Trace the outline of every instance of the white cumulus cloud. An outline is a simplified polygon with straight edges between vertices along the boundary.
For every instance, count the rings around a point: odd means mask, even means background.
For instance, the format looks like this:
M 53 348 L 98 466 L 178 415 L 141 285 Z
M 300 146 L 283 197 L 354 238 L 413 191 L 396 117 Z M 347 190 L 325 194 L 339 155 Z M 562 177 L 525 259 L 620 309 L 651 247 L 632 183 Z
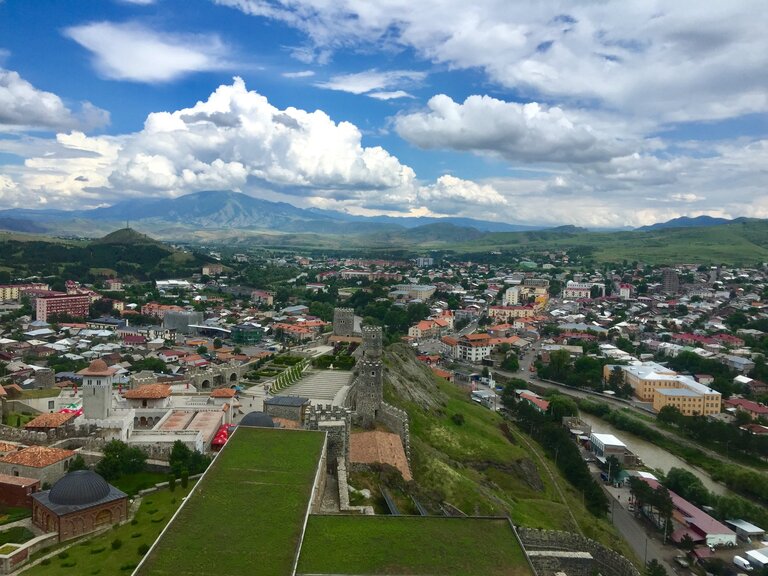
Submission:
M 419 2 L 384 0 L 363 3 L 358 0 L 214 0 L 217 4 L 229 6 L 255 16 L 278 20 L 305 33 L 308 44 L 301 51 L 306 55 L 374 47 L 394 50 L 411 49 L 424 59 L 453 68 L 482 70 L 491 81 L 535 100 L 558 98 L 573 102 L 588 102 L 632 116 L 668 122 L 726 118 L 768 110 L 768 34 L 768 15 L 761 0 L 733 2 L 705 2 L 681 0 L 661 4 L 644 0 L 566 3 L 498 0 L 423 0 Z
M 37 88 L 14 71 L 0 69 L 0 131 L 16 131 L 26 129 L 61 130 L 79 127 L 99 127 L 109 123 L 109 114 L 87 102 L 82 103 L 80 112 L 73 112 L 58 95 Z
M 548 107 L 534 102 L 525 104 L 503 101 L 487 96 L 470 96 L 462 103 L 455 102 L 448 96 L 442 94 L 430 98 L 425 111 L 400 115 L 394 120 L 399 136 L 422 148 L 437 148 L 496 153 L 510 160 L 549 162 L 588 162 L 609 158 L 626 152 L 626 145 L 593 129 L 590 125 L 570 118 L 560 107 Z
M 109 79 L 153 83 L 173 80 L 189 73 L 225 69 L 233 65 L 228 61 L 230 49 L 217 35 L 209 34 L 188 35 L 163 33 L 133 22 L 121 23 L 102 21 L 66 28 L 64 34 L 92 53 L 94 66 L 99 74 Z

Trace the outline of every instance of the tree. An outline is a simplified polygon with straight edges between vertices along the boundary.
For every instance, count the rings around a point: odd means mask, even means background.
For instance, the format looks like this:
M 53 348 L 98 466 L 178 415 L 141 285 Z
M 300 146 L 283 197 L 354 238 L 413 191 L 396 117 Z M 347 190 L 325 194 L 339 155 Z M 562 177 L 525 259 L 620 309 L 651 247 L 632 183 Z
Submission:
M 578 407 L 575 401 L 572 399 L 562 395 L 555 395 L 550 398 L 549 404 L 547 412 L 551 419 L 557 422 L 561 422 L 563 417 L 574 416 L 578 416 Z
M 171 452 L 169 456 L 169 464 L 173 473 L 177 477 L 181 477 L 184 470 L 189 474 L 197 474 L 202 472 L 206 469 L 210 462 L 210 458 L 202 454 L 198 451 L 193 451 L 180 440 L 176 440 L 172 446 Z
M 146 464 L 146 454 L 140 449 L 136 447 L 131 447 L 124 443 L 118 440 L 111 440 L 104 448 L 103 452 L 104 456 L 96 466 L 96 471 L 108 481 L 112 481 L 125 475 L 138 473 L 144 471 Z
M 618 390 L 624 383 L 624 372 L 620 366 L 614 366 L 610 374 L 608 381 L 609 386 L 611 389 Z
M 82 455 L 78 454 L 69 462 L 68 472 L 73 472 L 79 470 L 86 470 L 89 468 L 86 464 Z
M 647 563 L 645 571 L 645 576 L 668 576 L 665 568 L 655 559 L 653 559 Z
M 613 483 L 617 482 L 622 469 L 622 465 L 618 459 L 615 455 L 610 455 L 606 460 L 608 465 L 609 475 L 609 481 Z
M 678 543 L 680 548 L 685 551 L 689 553 L 693 551 L 695 547 L 695 543 L 692 538 L 688 534 L 684 534 Z
M 196 349 L 196 353 L 200 355 L 203 355 L 208 353 L 208 349 L 205 345 L 201 345 Z
M 504 370 L 512 372 L 516 372 L 520 369 L 518 356 L 512 353 L 505 357 L 500 366 Z
M 220 349 L 222 346 L 222 340 L 218 337 L 213 340 L 213 348 L 216 349 Z
M 662 407 L 659 411 L 657 418 L 660 422 L 667 423 L 675 425 L 679 425 L 684 417 L 679 409 L 676 406 L 668 405 Z

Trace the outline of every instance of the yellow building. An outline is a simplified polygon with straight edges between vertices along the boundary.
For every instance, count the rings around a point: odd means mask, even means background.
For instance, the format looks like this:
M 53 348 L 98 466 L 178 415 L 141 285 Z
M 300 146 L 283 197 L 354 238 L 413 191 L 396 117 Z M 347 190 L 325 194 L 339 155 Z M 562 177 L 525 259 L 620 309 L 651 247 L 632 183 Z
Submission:
M 640 364 L 629 366 L 619 366 L 623 372 L 624 382 L 632 387 L 634 396 L 644 402 L 652 403 L 654 410 L 658 412 L 663 407 L 669 405 L 675 406 L 685 415 L 689 416 L 697 414 L 702 415 L 718 414 L 721 409 L 721 394 L 688 376 L 681 375 L 670 369 L 654 362 L 645 362 Z M 615 366 L 608 365 L 604 368 L 603 379 L 607 382 Z

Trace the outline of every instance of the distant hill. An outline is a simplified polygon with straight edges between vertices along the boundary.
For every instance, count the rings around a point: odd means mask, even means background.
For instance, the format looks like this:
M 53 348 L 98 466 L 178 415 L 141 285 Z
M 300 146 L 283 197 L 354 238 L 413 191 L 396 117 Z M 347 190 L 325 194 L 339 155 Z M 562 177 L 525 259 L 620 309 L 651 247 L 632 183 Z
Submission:
M 513 231 L 541 229 L 543 226 L 528 226 L 461 218 L 361 216 L 314 208 L 303 209 L 284 202 L 275 202 L 232 191 L 202 191 L 174 198 L 139 198 L 129 199 L 108 207 L 77 211 L 24 209 L 18 208 L 0 211 L 0 229 L 28 232 L 46 232 L 50 234 L 84 235 L 88 232 L 97 234 L 128 222 L 138 228 L 148 228 L 163 237 L 177 239 L 201 230 L 220 231 L 228 230 L 275 231 L 286 233 L 309 233 L 337 235 L 361 235 L 384 232 L 396 232 L 432 224 L 449 224 L 484 231 Z
M 682 228 L 705 227 L 728 224 L 744 220 L 743 218 L 738 218 L 733 220 L 722 218 L 717 218 L 704 215 L 696 217 L 680 217 L 664 222 L 638 228 L 637 230 L 642 231 L 676 228 Z
M 103 237 L 95 240 L 90 243 L 93 245 L 152 245 L 161 247 L 171 253 L 171 248 L 164 245 L 161 242 L 130 228 L 123 228 L 110 233 Z

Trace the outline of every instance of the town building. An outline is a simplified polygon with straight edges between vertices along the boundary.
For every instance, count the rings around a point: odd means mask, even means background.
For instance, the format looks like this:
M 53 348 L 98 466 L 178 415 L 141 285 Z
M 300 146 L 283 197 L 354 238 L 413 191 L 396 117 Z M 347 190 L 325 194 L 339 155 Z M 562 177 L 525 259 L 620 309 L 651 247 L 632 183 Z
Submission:
M 0 473 L 16 477 L 34 478 L 40 480 L 43 485 L 53 483 L 66 474 L 70 464 L 76 453 L 71 450 L 41 446 L 29 446 L 29 447 L 9 453 L 0 458 Z
M 623 373 L 624 383 L 632 387 L 633 393 L 639 400 L 652 403 L 654 410 L 658 412 L 665 406 L 673 406 L 679 409 L 682 414 L 688 416 L 718 414 L 721 409 L 721 394 L 714 390 L 698 382 L 689 376 L 682 375 L 655 362 L 645 362 L 629 366 L 619 366 Z M 604 368 L 603 377 L 607 382 L 615 366 L 607 364 Z
M 78 470 L 68 474 L 56 482 L 51 489 L 33 494 L 32 519 L 34 525 L 46 532 L 57 532 L 59 542 L 67 541 L 103 528 L 115 525 L 127 519 L 128 511 L 128 495 L 107 483 L 102 477 L 90 470 Z
M 72 317 L 80 318 L 84 318 L 88 316 L 91 302 L 90 296 L 78 294 L 73 295 L 61 294 L 54 295 L 42 296 L 35 299 L 36 320 L 47 322 L 49 317 L 58 314 L 65 314 Z

